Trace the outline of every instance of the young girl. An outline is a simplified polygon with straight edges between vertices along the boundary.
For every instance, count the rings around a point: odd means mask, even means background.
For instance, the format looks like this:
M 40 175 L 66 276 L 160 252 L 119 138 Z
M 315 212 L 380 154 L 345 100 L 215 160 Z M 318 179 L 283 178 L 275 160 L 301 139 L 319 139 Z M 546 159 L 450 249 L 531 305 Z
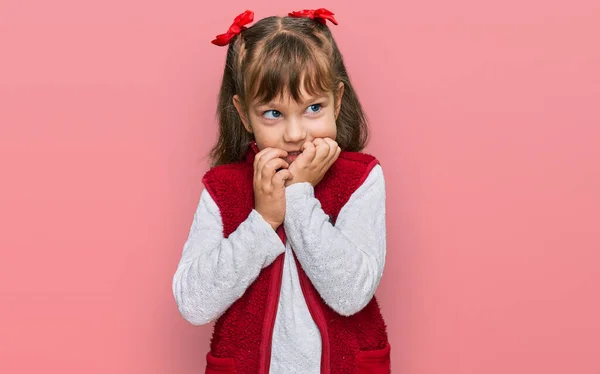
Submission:
M 390 373 L 390 350 L 385 325 L 374 295 L 383 272 L 386 251 L 385 188 L 382 170 L 375 158 L 361 152 L 367 140 L 366 120 L 336 44 L 325 21 L 338 24 L 330 11 L 319 9 L 291 13 L 286 17 L 267 17 L 248 27 L 254 19 L 250 10 L 237 17 L 227 33 L 218 36 L 212 43 L 228 47 L 218 107 L 220 131 L 218 142 L 212 151 L 213 168 L 203 177 L 204 188 L 173 282 L 173 291 L 180 313 L 192 324 L 201 325 L 216 320 L 205 373 Z

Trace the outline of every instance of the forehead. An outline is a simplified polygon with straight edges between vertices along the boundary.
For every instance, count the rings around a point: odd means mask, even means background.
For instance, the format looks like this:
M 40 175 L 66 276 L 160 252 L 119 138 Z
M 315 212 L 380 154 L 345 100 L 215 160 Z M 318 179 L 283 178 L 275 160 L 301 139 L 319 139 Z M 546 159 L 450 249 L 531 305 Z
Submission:
M 291 77 L 281 77 L 278 79 L 265 79 L 255 84 L 255 92 L 250 94 L 251 101 L 260 104 L 276 102 L 282 103 L 285 102 L 294 102 L 302 104 L 319 97 L 325 97 L 331 95 L 332 91 L 329 83 L 329 79 L 322 79 L 318 76 L 307 77 L 306 74 L 294 79 L 293 73 Z
M 307 98 L 325 94 L 333 91 L 334 84 L 333 71 L 330 58 L 321 50 L 317 48 L 305 39 L 296 37 L 292 35 L 280 35 L 256 50 L 244 75 L 245 96 L 252 101 L 257 101 L 263 104 L 274 100 L 285 101 L 290 97 L 294 101 L 299 102 Z
M 313 100 L 319 99 L 330 98 L 334 94 L 329 91 L 309 92 L 302 87 L 298 91 L 298 97 L 294 97 L 294 95 L 286 88 L 281 90 L 279 94 L 267 100 L 264 98 L 256 97 L 251 101 L 255 105 L 276 104 L 283 105 L 290 105 L 294 104 L 303 105 L 308 105 L 315 101 Z

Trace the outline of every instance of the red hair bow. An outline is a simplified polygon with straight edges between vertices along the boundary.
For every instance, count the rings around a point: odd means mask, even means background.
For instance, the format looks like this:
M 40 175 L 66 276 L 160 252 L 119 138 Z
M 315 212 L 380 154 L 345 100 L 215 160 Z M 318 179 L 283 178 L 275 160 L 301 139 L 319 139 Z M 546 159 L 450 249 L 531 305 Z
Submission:
M 324 8 L 313 10 L 309 10 L 295 11 L 288 14 L 291 17 L 307 17 L 316 20 L 325 25 L 327 20 L 331 21 L 332 23 L 336 25 L 338 24 L 334 17 L 334 13 Z
M 254 15 L 253 11 L 247 10 L 241 14 L 236 17 L 226 33 L 224 34 L 217 35 L 215 39 L 211 41 L 211 43 L 220 46 L 224 46 L 230 43 L 231 40 L 242 31 L 246 29 L 245 25 L 249 24 L 253 21 Z

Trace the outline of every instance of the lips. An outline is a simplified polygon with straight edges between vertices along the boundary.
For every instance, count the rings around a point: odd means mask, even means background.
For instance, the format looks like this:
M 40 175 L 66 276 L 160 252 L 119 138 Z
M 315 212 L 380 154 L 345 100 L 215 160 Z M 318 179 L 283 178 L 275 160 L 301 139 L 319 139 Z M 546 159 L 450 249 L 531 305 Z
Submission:
M 288 151 L 288 156 L 285 158 L 288 163 L 291 163 L 303 152 L 299 151 L 290 151 L 289 153 Z

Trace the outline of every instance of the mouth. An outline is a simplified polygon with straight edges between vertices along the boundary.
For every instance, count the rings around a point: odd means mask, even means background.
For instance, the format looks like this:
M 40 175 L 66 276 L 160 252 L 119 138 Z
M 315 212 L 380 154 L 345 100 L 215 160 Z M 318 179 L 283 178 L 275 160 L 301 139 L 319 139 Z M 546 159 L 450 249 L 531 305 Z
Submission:
M 300 151 L 289 151 L 287 157 L 285 157 L 286 162 L 291 163 L 303 152 Z

